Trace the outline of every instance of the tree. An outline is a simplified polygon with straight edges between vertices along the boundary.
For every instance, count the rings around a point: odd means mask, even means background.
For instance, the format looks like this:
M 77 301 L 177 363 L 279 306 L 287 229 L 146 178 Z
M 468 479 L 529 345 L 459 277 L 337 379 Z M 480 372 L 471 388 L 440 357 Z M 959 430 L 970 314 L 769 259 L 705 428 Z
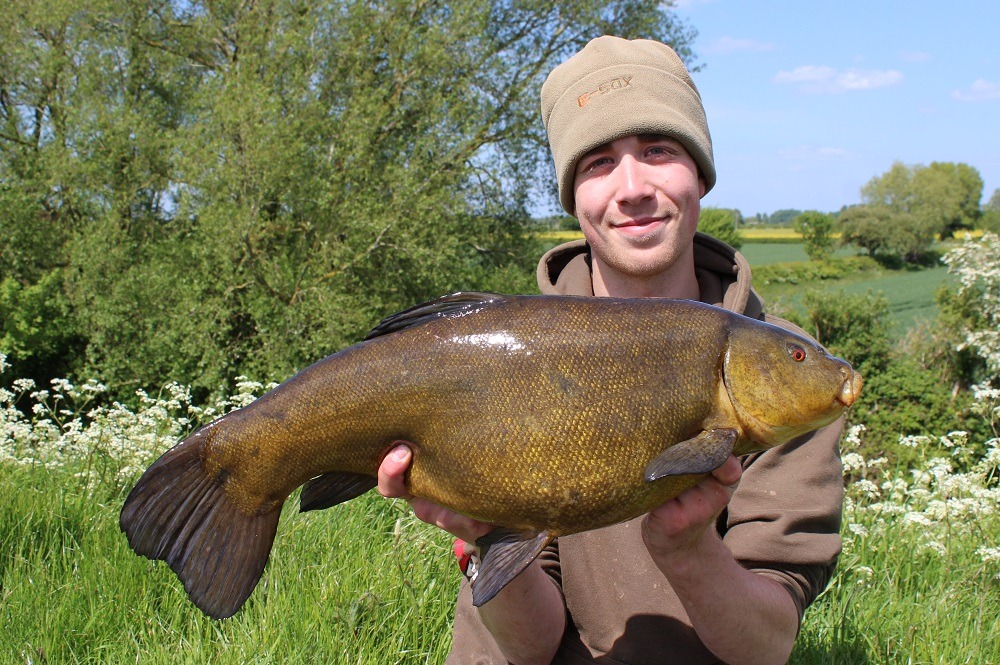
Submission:
M 738 210 L 707 207 L 701 209 L 698 224 L 698 230 L 725 242 L 738 250 L 742 245 L 742 240 L 737 230 L 738 222 L 742 217 Z
M 768 219 L 768 222 L 777 225 L 785 225 L 789 224 L 802 213 L 802 211 L 793 209 L 781 209 L 771 214 Z
M 883 238 L 880 244 L 887 251 L 900 256 L 908 262 L 921 262 L 937 237 L 948 237 L 961 228 L 973 228 L 980 214 L 978 204 L 982 190 L 982 180 L 977 171 L 968 165 L 936 162 L 928 166 L 908 167 L 897 161 L 886 173 L 871 180 L 862 188 L 862 201 L 879 217 L 890 223 L 880 232 Z M 858 213 L 853 213 L 853 222 L 859 222 Z M 870 228 L 870 233 L 877 233 L 878 229 Z
M 841 233 L 841 245 L 851 244 L 866 250 L 869 256 L 874 258 L 881 252 L 889 251 L 891 244 L 891 234 L 890 229 L 896 225 L 895 214 L 888 206 L 868 205 L 855 205 L 843 209 L 837 219 L 837 223 Z
M 952 237 L 957 230 L 975 228 L 981 215 L 980 200 L 982 196 L 983 182 L 978 170 L 966 164 L 958 163 L 932 162 L 928 167 L 915 167 L 913 174 L 912 186 L 914 190 L 913 211 L 915 215 L 928 218 L 927 225 L 939 224 L 941 238 Z
M 832 251 L 835 243 L 833 233 L 835 222 L 833 215 L 812 211 L 806 211 L 793 220 L 793 227 L 803 238 L 806 254 L 813 260 L 822 260 L 828 258 Z
M 833 353 L 848 360 L 863 374 L 873 374 L 883 371 L 890 361 L 891 337 L 889 330 L 889 302 L 881 293 L 872 293 L 849 295 L 842 291 L 836 292 L 808 291 L 803 298 L 809 320 L 809 331 L 816 339 Z
M 562 4 L 553 1 L 432 3 L 398 0 L 377 3 L 263 0 L 252 3 L 55 0 L 0 7 L 0 178 L 0 270 L 27 289 L 55 271 L 56 281 L 45 288 L 65 294 L 72 329 L 85 340 L 85 362 L 122 396 L 170 378 L 218 391 L 241 372 L 261 379 L 280 378 L 355 340 L 384 314 L 451 290 L 476 288 L 528 288 L 528 279 L 509 281 L 512 274 L 530 276 L 533 259 L 526 234 L 529 202 L 547 191 L 552 175 L 537 109 L 538 87 L 553 65 L 600 33 L 655 37 L 671 43 L 688 62 L 694 32 L 663 3 L 635 0 Z

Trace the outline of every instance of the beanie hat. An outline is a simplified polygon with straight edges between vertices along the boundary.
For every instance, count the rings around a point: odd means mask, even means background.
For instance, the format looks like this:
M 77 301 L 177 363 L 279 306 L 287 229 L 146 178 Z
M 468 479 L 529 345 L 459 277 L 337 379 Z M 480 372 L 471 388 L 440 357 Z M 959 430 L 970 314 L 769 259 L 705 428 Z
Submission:
M 579 159 L 594 148 L 623 137 L 642 134 L 664 134 L 681 142 L 697 164 L 700 176 L 704 179 L 706 193 L 715 185 L 716 177 L 711 140 L 700 95 L 683 62 L 669 46 L 653 40 L 628 40 L 611 36 L 603 36 L 592 40 L 580 51 L 552 70 L 542 86 L 541 97 L 542 114 L 556 168 L 561 205 L 570 215 L 574 214 L 574 183 L 576 166 Z

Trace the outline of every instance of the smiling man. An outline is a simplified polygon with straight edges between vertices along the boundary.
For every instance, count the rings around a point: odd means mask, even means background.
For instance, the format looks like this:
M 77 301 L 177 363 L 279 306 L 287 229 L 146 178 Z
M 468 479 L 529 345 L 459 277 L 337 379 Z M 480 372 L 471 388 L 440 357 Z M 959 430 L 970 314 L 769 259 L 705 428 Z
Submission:
M 447 663 L 781 663 L 788 659 L 805 610 L 829 581 L 840 549 L 839 526 L 843 494 L 837 441 L 843 422 L 839 422 L 766 452 L 730 459 L 695 487 L 636 520 L 558 539 L 528 568 L 479 609 L 472 607 L 470 585 L 463 585 L 456 611 L 454 645 Z M 538 280 L 542 293 L 593 296 L 690 298 L 764 320 L 763 305 L 751 287 L 749 265 L 734 249 L 696 231 L 702 196 L 714 186 L 716 177 L 711 141 L 700 96 L 683 63 L 669 47 L 654 41 L 600 37 L 551 72 L 542 89 L 542 112 L 556 168 L 562 206 L 579 220 L 585 239 L 551 249 L 539 263 Z M 412 454 L 400 445 L 385 458 L 378 474 L 382 494 L 409 499 L 417 516 L 471 543 L 494 528 L 408 495 L 403 478 Z M 768 321 L 790 328 L 789 323 L 767 316 Z

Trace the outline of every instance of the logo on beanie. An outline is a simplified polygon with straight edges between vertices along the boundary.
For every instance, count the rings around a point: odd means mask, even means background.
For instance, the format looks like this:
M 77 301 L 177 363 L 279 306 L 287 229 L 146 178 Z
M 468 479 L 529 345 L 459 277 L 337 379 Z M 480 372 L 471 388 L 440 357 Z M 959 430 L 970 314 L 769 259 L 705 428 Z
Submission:
M 631 76 L 622 76 L 600 84 L 595 90 L 580 95 L 577 100 L 579 107 L 583 107 L 591 101 L 594 97 L 625 88 L 630 86 L 632 78 Z

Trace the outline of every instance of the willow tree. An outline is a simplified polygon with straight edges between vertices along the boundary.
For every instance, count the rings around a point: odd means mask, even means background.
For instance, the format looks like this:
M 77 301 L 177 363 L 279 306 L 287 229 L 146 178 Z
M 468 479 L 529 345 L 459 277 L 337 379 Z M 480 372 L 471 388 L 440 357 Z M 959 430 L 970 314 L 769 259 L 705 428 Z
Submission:
M 67 305 L 65 327 L 84 343 L 85 357 L 77 363 L 124 391 L 173 379 L 216 390 L 241 372 L 261 379 L 279 378 L 355 340 L 384 314 L 447 291 L 472 288 L 529 289 L 533 257 L 524 232 L 531 204 L 551 194 L 552 180 L 538 111 L 538 88 L 553 65 L 600 33 L 653 37 L 670 42 L 689 61 L 693 30 L 675 18 L 668 3 L 631 0 L 574 3 L 389 0 L 381 2 L 259 1 L 219 2 L 48 0 L 0 7 L 0 196 L 7 205 L 0 215 L 0 231 L 18 240 L 0 251 L 0 270 L 26 288 L 56 270 Z

